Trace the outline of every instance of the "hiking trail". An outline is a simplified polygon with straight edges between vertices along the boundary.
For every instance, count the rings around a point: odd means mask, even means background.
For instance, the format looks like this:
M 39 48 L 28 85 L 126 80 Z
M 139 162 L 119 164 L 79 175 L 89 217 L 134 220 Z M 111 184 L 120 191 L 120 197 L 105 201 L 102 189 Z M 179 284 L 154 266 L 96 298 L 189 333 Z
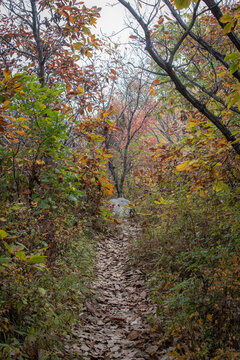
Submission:
M 147 317 L 150 313 L 154 314 L 155 310 L 153 303 L 152 303 L 146 287 L 144 277 L 141 270 L 135 269 L 131 266 L 128 251 L 130 239 L 139 235 L 139 227 L 124 219 L 121 225 L 119 225 L 120 233 L 108 236 L 103 240 L 98 242 L 98 256 L 96 268 L 96 279 L 92 286 L 92 296 L 85 304 L 85 310 L 82 316 L 82 322 L 81 326 L 75 325 L 73 329 L 75 344 L 68 344 L 69 350 L 69 355 L 73 353 L 77 355 L 74 359 L 93 360 L 167 360 L 171 358 L 166 354 L 172 349 L 160 351 L 158 343 L 159 339 L 159 335 L 152 329 L 147 321 Z

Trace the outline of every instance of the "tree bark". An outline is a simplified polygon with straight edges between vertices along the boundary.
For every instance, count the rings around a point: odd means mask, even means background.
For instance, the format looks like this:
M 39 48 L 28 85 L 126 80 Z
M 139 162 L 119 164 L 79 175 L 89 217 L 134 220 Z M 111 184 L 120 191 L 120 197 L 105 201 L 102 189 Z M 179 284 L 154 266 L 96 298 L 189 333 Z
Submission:
M 209 44 L 200 36 L 196 35 L 195 33 L 190 30 L 189 33 L 192 39 L 196 41 L 201 47 L 207 51 L 227 69 L 231 68 L 230 67 L 229 63 L 224 60 L 226 54 L 222 54 L 216 50 Z M 163 0 L 177 21 L 185 31 L 187 30 L 187 26 L 179 14 L 169 0 Z M 239 71 L 235 71 L 232 75 L 239 81 L 240 81 L 240 73 Z
M 222 29 L 223 28 L 224 28 L 226 24 L 222 23 L 220 20 L 220 19 L 223 15 L 221 10 L 218 5 L 219 4 L 216 4 L 214 0 L 203 0 L 208 7 L 210 11 L 211 11 L 213 15 L 217 20 Z M 240 50 L 240 40 L 237 36 L 233 31 L 230 32 L 225 35 L 228 36 L 231 41 L 236 47 L 238 50 L 239 52 Z
M 178 77 L 172 65 L 159 56 L 152 43 L 151 38 L 150 31 L 147 24 L 144 21 L 127 1 L 123 0 L 118 0 L 133 16 L 137 21 L 144 31 L 145 37 L 146 50 L 154 61 L 160 68 L 166 72 L 166 73 L 171 79 L 175 85 L 177 91 L 197 109 L 213 123 L 217 127 L 228 142 L 230 142 L 233 148 L 238 155 L 240 155 L 240 145 L 235 136 L 231 132 L 227 126 L 222 122 L 220 117 L 218 117 L 207 108 L 205 104 L 201 102 L 190 93 L 185 86 Z

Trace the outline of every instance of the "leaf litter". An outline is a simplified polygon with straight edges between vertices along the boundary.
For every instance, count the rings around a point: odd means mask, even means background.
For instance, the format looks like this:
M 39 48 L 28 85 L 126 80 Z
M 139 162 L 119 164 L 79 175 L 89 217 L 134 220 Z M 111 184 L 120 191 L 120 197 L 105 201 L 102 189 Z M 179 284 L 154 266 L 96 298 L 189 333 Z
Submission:
M 74 339 L 69 337 L 65 346 L 65 350 L 69 353 L 70 358 L 76 360 L 169 360 L 173 358 L 167 355 L 173 349 L 161 350 L 159 343 L 159 334 L 153 330 L 147 320 L 148 314 L 155 314 L 155 308 L 148 293 L 145 283 L 144 277 L 141 271 L 131 267 L 128 251 L 130 239 L 137 236 L 139 231 L 138 227 L 125 220 L 119 226 L 121 233 L 116 235 L 106 236 L 104 240 L 98 242 L 98 259 L 96 267 L 96 280 L 92 286 L 92 295 L 85 303 L 85 309 L 81 317 L 83 323 L 74 325 L 72 332 Z

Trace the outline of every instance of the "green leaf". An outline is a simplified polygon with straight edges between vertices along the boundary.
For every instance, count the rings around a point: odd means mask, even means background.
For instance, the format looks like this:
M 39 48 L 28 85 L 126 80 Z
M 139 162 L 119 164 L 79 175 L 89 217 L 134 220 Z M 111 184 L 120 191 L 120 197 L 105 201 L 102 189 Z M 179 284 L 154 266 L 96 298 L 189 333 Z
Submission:
M 16 252 L 15 256 L 21 260 L 25 261 L 27 258 L 26 259 L 26 254 L 22 251 L 18 251 L 20 252 Z
M 45 296 L 47 292 L 44 288 L 39 287 L 38 290 L 41 296 Z
M 0 257 L 0 265 L 7 264 L 11 261 L 11 258 L 7 257 Z
M 44 263 L 46 259 L 46 256 L 39 256 L 37 255 L 35 256 L 35 255 L 28 258 L 27 259 L 26 261 L 30 263 L 39 263 L 37 264 L 41 263 Z
M 166 200 L 162 197 L 158 200 L 160 201 L 155 201 L 153 202 L 159 205 L 167 205 L 172 204 L 172 201 L 170 200 Z
M 238 69 L 239 64 L 238 63 L 237 61 L 236 63 L 232 63 L 230 66 L 230 72 L 231 74 L 235 73 Z
M 72 201 L 77 202 L 78 200 L 74 195 L 70 194 L 68 197 L 69 200 Z
M 39 207 L 42 209 L 49 209 L 50 206 L 49 205 L 46 201 L 42 201 L 39 203 Z
M 12 253 L 13 253 L 13 247 L 4 241 L 4 243 L 3 241 L 4 245 L 9 252 Z
M 223 23 L 227 23 L 231 21 L 232 21 L 232 16 L 228 14 L 223 15 L 220 19 L 221 22 Z
M 32 335 L 34 335 L 35 331 L 35 328 L 32 326 L 29 330 L 29 334 Z
M 174 2 L 176 6 L 179 10 L 184 8 L 188 8 L 191 2 L 191 0 L 174 0 Z
M 214 181 L 213 188 L 216 192 L 224 191 L 228 193 L 229 192 L 229 188 L 228 185 L 221 181 L 216 181 L 215 183 Z
M 233 53 L 232 53 L 228 55 L 226 55 L 224 59 L 226 61 L 230 61 L 228 60 L 232 61 L 236 61 L 240 59 L 240 54 L 235 52 Z
M 223 33 L 226 34 L 230 32 L 231 32 L 232 29 L 234 25 L 234 22 L 231 22 L 227 23 L 223 29 Z

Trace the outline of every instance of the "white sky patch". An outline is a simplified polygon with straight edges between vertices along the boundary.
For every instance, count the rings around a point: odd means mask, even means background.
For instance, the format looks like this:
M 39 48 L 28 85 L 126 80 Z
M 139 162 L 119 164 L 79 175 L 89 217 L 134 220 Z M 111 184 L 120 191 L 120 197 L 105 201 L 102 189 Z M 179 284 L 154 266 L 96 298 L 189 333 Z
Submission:
M 97 6 L 101 8 L 101 18 L 98 19 L 97 26 L 97 34 L 103 33 L 104 35 L 111 36 L 113 41 L 116 42 L 116 41 L 127 42 L 129 37 L 129 31 L 125 23 L 126 15 L 126 11 L 123 6 L 114 0 L 85 0 L 84 2 L 87 7 Z

